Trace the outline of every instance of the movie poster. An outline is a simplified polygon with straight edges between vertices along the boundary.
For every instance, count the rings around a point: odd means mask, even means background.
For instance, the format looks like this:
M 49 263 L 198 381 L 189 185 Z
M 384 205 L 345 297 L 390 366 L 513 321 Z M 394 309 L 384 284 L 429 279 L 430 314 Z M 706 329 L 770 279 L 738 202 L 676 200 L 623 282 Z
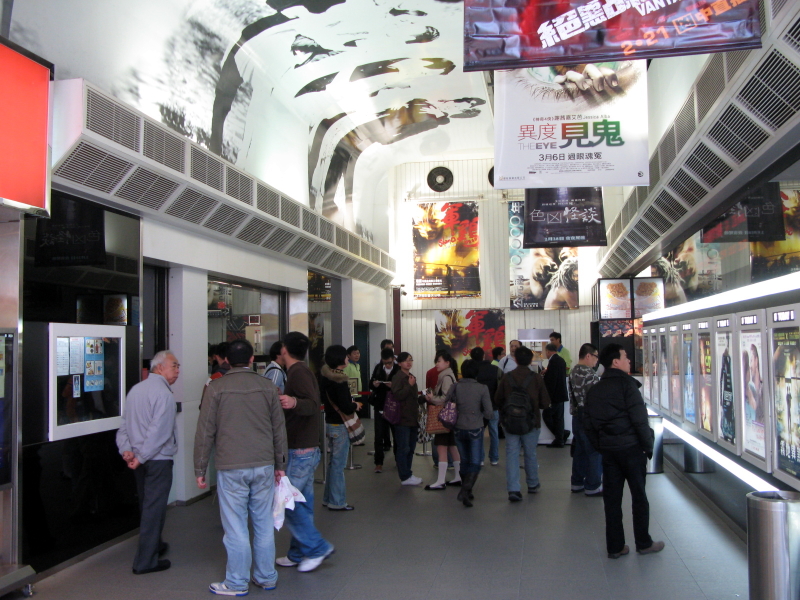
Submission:
M 324 363 L 325 344 L 324 335 L 324 313 L 308 313 L 308 330 L 309 344 L 308 357 L 309 367 L 313 373 L 319 374 Z
M 682 401 L 683 395 L 681 387 L 680 368 L 680 362 L 681 358 L 679 340 L 679 335 L 676 333 L 670 333 L 669 340 L 671 365 L 670 374 L 670 388 L 671 386 L 670 406 L 672 413 L 678 415 L 682 415 Z
M 773 392 L 774 396 L 776 434 L 778 441 L 778 468 L 796 477 L 800 477 L 800 412 L 797 401 L 800 397 L 800 327 L 787 327 L 772 329 Z
M 761 458 L 766 458 L 766 433 L 764 415 L 765 415 L 763 393 L 764 383 L 762 379 L 762 367 L 761 358 L 762 354 L 761 331 L 740 331 L 739 336 L 740 343 L 742 394 L 744 401 L 744 449 Z
M 444 349 L 450 353 L 460 366 L 469 356 L 470 351 L 477 346 L 482 347 L 487 355 L 491 356 L 491 350 L 495 347 L 506 347 L 505 336 L 505 318 L 504 311 L 500 309 L 483 310 L 463 309 L 437 311 L 435 318 L 435 346 L 437 350 Z
M 652 367 L 651 401 L 654 406 L 659 406 L 660 404 L 659 396 L 660 378 L 659 352 L 658 335 L 651 335 L 650 340 L 650 359 Z
M 800 189 L 785 189 L 780 192 L 782 204 L 785 238 L 781 241 L 759 241 L 750 243 L 751 261 L 751 282 L 757 282 L 800 271 Z
M 736 242 L 772 242 L 785 240 L 785 235 L 780 184 L 776 182 L 769 182 L 750 191 L 746 197 L 704 227 L 702 231 L 702 241 L 706 243 L 721 242 L 727 243 Z
M 712 295 L 722 291 L 722 268 L 720 256 L 720 244 L 716 243 L 705 244 L 702 240 L 702 232 L 699 231 L 659 259 L 651 268 L 651 274 L 655 277 L 662 277 L 664 281 L 664 305 L 668 307 Z
M 719 383 L 718 392 L 719 422 L 720 430 L 719 434 L 721 438 L 733 445 L 736 441 L 736 432 L 734 395 L 733 388 L 733 367 L 731 354 L 732 350 L 732 334 L 728 332 L 716 332 L 716 351 L 717 379 Z
M 699 423 L 699 428 L 709 433 L 713 433 L 713 404 L 712 400 L 713 394 L 712 365 L 711 336 L 709 332 L 702 332 L 698 334 L 699 358 L 698 364 L 699 370 L 699 380 L 698 385 L 700 420 Z
M 683 402 L 685 419 L 689 422 L 694 424 L 696 422 L 695 403 L 694 380 L 694 369 L 692 360 L 693 344 L 693 333 L 684 333 L 682 343 L 682 356 L 684 371 Z
M 523 247 L 528 248 L 571 246 L 607 246 L 603 206 L 602 188 L 598 187 L 555 188 L 525 189 L 525 222 Z
M 663 334 L 659 334 L 659 384 L 660 388 L 659 393 L 660 406 L 666 411 L 670 411 L 669 380 L 669 367 L 667 349 L 667 336 Z
M 570 67 L 546 67 L 495 72 L 494 185 L 495 189 L 544 188 L 588 188 L 596 186 L 631 185 L 644 186 L 649 184 L 648 148 L 647 83 L 646 61 L 627 60 L 617 63 L 599 63 L 590 67 L 598 72 L 598 78 L 590 80 L 580 75 L 580 81 L 567 79 L 564 73 L 571 72 Z M 587 235 L 583 232 L 568 235 Z
M 331 282 L 330 278 L 322 274 L 309 270 L 307 273 L 307 289 L 309 302 L 331 302 Z
M 651 393 L 652 364 L 650 356 L 650 343 L 649 338 L 644 342 L 643 349 L 643 381 L 642 394 L 646 403 L 652 404 Z
M 478 215 L 478 204 L 474 202 L 451 202 L 447 203 L 423 203 L 414 206 L 412 216 L 414 255 L 414 299 L 480 297 Z
M 508 202 L 509 218 L 510 301 L 511 310 L 574 309 L 579 308 L 578 279 L 578 249 L 572 247 L 523 249 L 524 221 L 524 201 Z

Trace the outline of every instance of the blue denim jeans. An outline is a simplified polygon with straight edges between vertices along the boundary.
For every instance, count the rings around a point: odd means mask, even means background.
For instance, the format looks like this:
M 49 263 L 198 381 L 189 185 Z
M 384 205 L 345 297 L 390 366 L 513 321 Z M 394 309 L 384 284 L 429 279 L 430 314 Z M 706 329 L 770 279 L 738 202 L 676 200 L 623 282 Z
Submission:
M 412 466 L 417 437 L 418 427 L 414 426 L 413 427 L 398 425 L 395 428 L 395 457 L 399 476 L 401 481 L 404 481 L 413 475 Z
M 584 487 L 586 491 L 590 492 L 598 489 L 602 482 L 602 455 L 592 447 L 585 432 L 582 421 L 582 408 L 579 408 L 577 413 L 572 420 L 573 442 L 574 449 L 572 466 L 571 485 Z
M 488 425 L 490 441 L 489 450 L 489 458 L 490 462 L 495 463 L 499 461 L 499 433 L 498 429 L 499 421 L 499 411 L 494 409 L 492 419 L 489 420 L 489 425 Z
M 263 584 L 274 584 L 278 577 L 275 566 L 274 526 L 272 512 L 274 489 L 274 465 L 258 467 L 217 471 L 217 491 L 224 534 L 223 540 L 227 553 L 227 560 L 225 584 L 234 590 L 247 590 L 249 586 L 251 566 L 254 557 L 253 579 Z M 248 514 L 253 524 L 252 552 L 248 524 Z
M 330 451 L 327 475 L 323 496 L 323 503 L 330 508 L 340 508 L 346 506 L 346 491 L 344 471 L 350 446 L 349 436 L 344 424 L 326 424 L 326 435 Z
M 537 453 L 537 446 L 541 428 L 535 428 L 530 432 L 522 436 L 509 433 L 506 429 L 506 468 L 507 492 L 520 492 L 519 458 L 520 448 L 524 449 L 524 461 L 527 486 L 534 487 L 539 484 Z
M 292 535 L 290 547 L 286 557 L 295 562 L 299 562 L 304 558 L 315 558 L 325 555 L 333 546 L 323 538 L 314 523 L 314 474 L 320 459 L 320 448 L 289 449 L 286 473 L 292 484 L 306 497 L 306 502 L 296 503 L 294 510 L 285 511 L 285 521 Z
M 460 471 L 462 475 L 468 473 L 479 473 L 481 469 L 481 461 L 483 457 L 483 428 L 468 430 L 456 429 L 455 434 L 456 443 L 461 458 L 460 467 Z

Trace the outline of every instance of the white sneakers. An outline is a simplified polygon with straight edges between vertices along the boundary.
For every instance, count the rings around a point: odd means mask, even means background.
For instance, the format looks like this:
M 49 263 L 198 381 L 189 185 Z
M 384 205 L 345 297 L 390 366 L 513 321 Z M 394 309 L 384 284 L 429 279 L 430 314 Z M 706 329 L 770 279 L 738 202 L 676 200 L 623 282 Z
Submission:
M 323 555 L 319 557 L 313 558 L 304 558 L 297 567 L 299 572 L 309 572 L 314 570 L 335 551 L 334 547 L 332 545 L 328 552 Z
M 405 485 L 414 486 L 418 485 L 422 483 L 422 479 L 413 475 L 403 481 L 401 481 L 401 485 Z
M 291 560 L 286 557 L 280 557 L 275 560 L 276 565 L 283 567 L 294 567 L 300 564 Z

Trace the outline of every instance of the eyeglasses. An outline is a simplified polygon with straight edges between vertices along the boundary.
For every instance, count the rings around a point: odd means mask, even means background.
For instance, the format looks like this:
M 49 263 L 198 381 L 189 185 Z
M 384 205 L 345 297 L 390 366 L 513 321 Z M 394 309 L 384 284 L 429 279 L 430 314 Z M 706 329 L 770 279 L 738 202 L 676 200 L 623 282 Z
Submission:
M 599 358 L 599 354 L 594 353 L 590 355 L 594 357 L 596 358 Z

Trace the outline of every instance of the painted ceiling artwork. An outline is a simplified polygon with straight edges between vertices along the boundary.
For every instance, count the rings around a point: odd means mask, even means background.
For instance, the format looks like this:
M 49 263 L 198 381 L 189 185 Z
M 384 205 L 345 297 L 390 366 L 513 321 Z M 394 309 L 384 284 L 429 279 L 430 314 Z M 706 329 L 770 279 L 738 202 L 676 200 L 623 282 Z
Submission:
M 376 181 L 393 165 L 421 155 L 490 147 L 492 120 L 482 75 L 462 72 L 463 7 L 459 0 L 267 0 L 180 0 L 139 2 L 72 0 L 67 8 L 55 0 L 33 0 L 13 6 L 12 40 L 56 63 L 56 79 L 81 76 L 278 188 L 299 191 L 289 195 L 368 238 L 368 227 L 360 224 L 358 203 L 368 201 L 370 177 Z M 300 159 L 295 171 L 284 167 L 288 157 Z M 292 181 L 274 181 L 278 175 Z

